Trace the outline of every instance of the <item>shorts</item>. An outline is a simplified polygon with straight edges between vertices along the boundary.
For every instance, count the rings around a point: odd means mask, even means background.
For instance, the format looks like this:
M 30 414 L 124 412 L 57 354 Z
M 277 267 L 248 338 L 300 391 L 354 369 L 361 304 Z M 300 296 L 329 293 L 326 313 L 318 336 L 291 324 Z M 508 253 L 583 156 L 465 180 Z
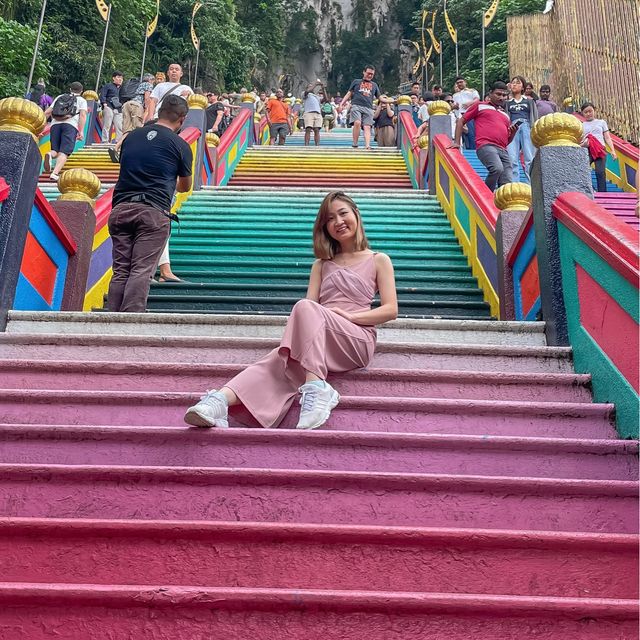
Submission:
M 322 115 L 317 112 L 308 112 L 303 115 L 304 124 L 305 128 L 321 128 L 323 123 Z
M 360 122 L 364 126 L 372 126 L 374 122 L 373 119 L 373 109 L 359 105 L 352 104 L 349 117 L 349 123 L 352 124 L 356 122 Z
M 143 109 L 142 104 L 134 100 L 131 100 L 124 104 L 122 111 L 123 119 L 123 126 L 122 130 L 123 134 L 128 133 L 143 126 L 142 118 L 143 116 Z
M 289 125 L 286 123 L 272 123 L 270 127 L 270 134 L 272 139 L 280 137 L 286 137 L 289 132 Z
M 323 123 L 325 127 L 332 128 L 335 126 L 335 116 L 332 114 L 325 114 L 323 118 Z
M 50 131 L 51 150 L 62 153 L 68 156 L 72 154 L 74 150 L 77 137 L 78 131 L 73 125 L 66 123 L 56 123 L 51 126 Z

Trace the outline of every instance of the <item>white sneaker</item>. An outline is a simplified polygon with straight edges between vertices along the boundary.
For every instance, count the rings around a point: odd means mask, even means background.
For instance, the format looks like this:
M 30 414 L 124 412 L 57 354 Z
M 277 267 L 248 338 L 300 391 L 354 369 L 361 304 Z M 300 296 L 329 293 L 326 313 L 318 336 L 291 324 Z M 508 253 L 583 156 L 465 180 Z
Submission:
M 301 429 L 314 429 L 323 425 L 328 419 L 332 409 L 336 407 L 339 402 L 340 398 L 339 394 L 325 381 L 323 387 L 311 382 L 301 386 L 299 390 L 302 395 L 300 400 L 301 410 L 299 421 L 296 428 Z
M 189 408 L 184 417 L 184 421 L 188 424 L 199 427 L 211 427 L 228 428 L 228 406 L 227 401 L 224 395 L 217 391 L 207 391 L 197 404 Z

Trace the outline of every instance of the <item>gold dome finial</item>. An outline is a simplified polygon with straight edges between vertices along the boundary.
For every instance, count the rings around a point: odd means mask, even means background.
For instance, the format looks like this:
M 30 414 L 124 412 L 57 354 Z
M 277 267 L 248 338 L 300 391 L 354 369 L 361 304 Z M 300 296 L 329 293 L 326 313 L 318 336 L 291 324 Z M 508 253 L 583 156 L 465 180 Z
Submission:
M 573 106 L 573 98 L 570 96 L 563 100 L 563 105 L 564 107 Z
M 243 93 L 241 97 L 241 102 L 246 103 L 255 103 L 255 99 L 252 93 Z
M 554 113 L 541 117 L 534 125 L 531 134 L 531 139 L 535 146 L 539 147 L 548 146 L 568 146 L 575 147 L 580 146 L 582 138 L 582 124 L 575 116 L 564 113 Z
M 95 91 L 91 90 L 87 90 L 82 93 L 82 97 L 86 100 L 88 101 L 92 100 L 97 102 L 99 100 L 99 96 L 98 95 Z
M 511 211 L 527 211 L 531 208 L 532 198 L 532 193 L 530 185 L 518 182 L 512 182 L 504 185 L 497 189 L 494 195 L 494 202 L 497 208 L 502 211 L 510 210 Z
M 397 98 L 397 104 L 400 106 L 404 106 L 409 105 L 411 104 L 411 100 L 410 96 L 406 95 L 402 95 Z
M 192 94 L 187 97 L 187 102 L 190 109 L 205 109 L 208 105 L 208 100 L 206 96 L 199 94 Z
M 429 139 L 428 135 L 422 135 L 418 140 L 418 145 L 420 149 L 424 149 L 428 148 L 429 144 Z
M 38 142 L 38 135 L 46 125 L 46 121 L 43 110 L 35 103 L 25 99 L 11 97 L 0 100 L 0 130 L 5 131 L 11 131 L 31 134 L 34 140 Z
M 451 111 L 451 107 L 446 101 L 442 100 L 436 100 L 428 103 L 428 112 L 430 116 L 441 115 L 449 115 Z
M 213 132 L 207 132 L 205 137 L 206 141 L 206 145 L 216 147 L 220 144 L 220 139 L 218 135 Z
M 94 200 L 100 192 L 101 182 L 97 176 L 92 172 L 82 168 L 74 168 L 62 172 L 58 182 L 58 188 L 61 194 L 58 199 L 61 201 L 74 201 L 87 202 L 93 206 L 95 204 Z

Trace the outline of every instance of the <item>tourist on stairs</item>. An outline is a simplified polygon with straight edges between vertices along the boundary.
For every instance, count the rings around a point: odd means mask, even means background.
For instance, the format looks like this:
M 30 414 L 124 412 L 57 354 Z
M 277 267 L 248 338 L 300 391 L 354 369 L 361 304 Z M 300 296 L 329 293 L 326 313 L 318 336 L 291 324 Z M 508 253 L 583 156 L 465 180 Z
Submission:
M 478 158 L 487 169 L 488 173 L 485 183 L 493 192 L 496 187 L 512 182 L 512 168 L 511 161 L 507 148 L 509 143 L 515 134 L 519 125 L 510 123 L 510 118 L 502 108 L 508 95 L 508 89 L 505 83 L 499 81 L 494 83 L 488 95 L 488 100 L 474 103 L 457 122 L 454 142 L 449 148 L 460 148 L 464 125 L 475 121 L 475 133 Z
M 320 132 L 323 122 L 323 117 L 321 111 L 321 98 L 315 92 L 315 88 L 320 88 L 322 99 L 327 102 L 327 97 L 326 90 L 323 83 L 318 79 L 316 83 L 312 83 L 307 86 L 304 92 L 303 97 L 304 101 L 303 106 L 304 110 L 303 121 L 305 130 L 304 139 L 304 145 L 309 147 L 311 136 L 313 130 L 315 147 L 320 145 Z
M 354 80 L 351 84 L 348 91 L 342 100 L 338 108 L 340 112 L 350 100 L 351 102 L 351 108 L 349 118 L 349 123 L 353 125 L 353 142 L 352 147 L 357 149 L 361 128 L 364 130 L 365 149 L 371 149 L 371 129 L 373 125 L 373 100 L 381 95 L 378 85 L 373 80 L 375 73 L 375 68 L 371 65 L 366 65 L 363 72 L 363 78 Z
M 396 147 L 396 129 L 394 121 L 396 117 L 393 105 L 395 100 L 383 94 L 379 99 L 378 104 L 374 113 L 374 120 L 376 128 L 376 138 L 379 147 Z
M 393 267 L 388 255 L 373 252 L 369 247 L 358 208 L 354 201 L 342 192 L 331 192 L 324 198 L 315 221 L 313 233 L 314 252 L 318 260 L 313 264 L 306 298 L 296 303 L 288 320 L 280 346 L 236 376 L 219 390 L 207 392 L 197 404 L 188 409 L 184 419 L 188 424 L 204 427 L 228 427 L 228 407 L 242 404 L 259 424 L 266 428 L 279 426 L 299 391 L 301 408 L 297 429 L 313 429 L 321 426 L 328 420 L 331 410 L 339 403 L 339 395 L 326 381 L 328 372 L 343 372 L 367 366 L 373 355 L 376 342 L 376 325 L 397 318 L 397 301 Z M 379 289 L 381 306 L 371 310 L 372 299 Z
M 277 89 L 275 98 L 270 98 L 266 104 L 266 115 L 268 124 L 270 128 L 270 145 L 277 144 L 281 146 L 285 144 L 286 136 L 293 132 L 293 124 L 291 110 L 289 106 L 284 100 L 284 93 L 282 89 Z
M 551 86 L 545 84 L 540 87 L 540 98 L 536 102 L 539 117 L 543 117 L 543 116 L 558 112 L 558 107 L 555 102 L 550 100 L 551 92 Z
M 512 124 L 519 123 L 517 131 L 509 145 L 508 149 L 513 170 L 513 182 L 520 182 L 520 169 L 521 165 L 520 158 L 521 152 L 524 158 L 525 183 L 530 183 L 530 169 L 535 153 L 535 148 L 531 139 L 531 131 L 535 122 L 538 118 L 538 114 L 536 102 L 533 98 L 526 97 L 523 92 L 527 83 L 521 76 L 515 76 L 511 82 L 512 97 L 506 102 L 506 109 Z
M 607 192 L 606 175 L 606 166 L 607 146 L 610 150 L 610 153 L 613 160 L 617 160 L 617 156 L 606 121 L 595 118 L 595 107 L 593 103 L 587 102 L 581 106 L 582 117 L 584 117 L 582 146 L 587 148 L 589 153 L 589 161 L 594 164 L 597 183 L 597 192 Z
M 82 83 L 74 82 L 70 84 L 70 93 L 62 94 L 56 98 L 44 114 L 47 119 L 52 118 L 50 130 L 51 151 L 44 155 L 44 170 L 49 173 L 52 181 L 57 182 L 61 171 L 68 158 L 74 152 L 76 140 L 83 140 L 88 107 L 86 100 L 81 96 L 83 89 Z
M 122 148 L 120 175 L 114 189 L 112 210 L 109 217 L 108 227 L 113 244 L 113 274 L 108 293 L 108 307 L 110 311 L 137 312 L 145 311 L 152 276 L 170 234 L 171 200 L 175 191 L 188 192 L 192 184 L 192 152 L 187 142 L 177 135 L 188 113 L 188 103 L 180 96 L 170 95 L 162 101 L 157 122 L 135 130 L 125 139 Z

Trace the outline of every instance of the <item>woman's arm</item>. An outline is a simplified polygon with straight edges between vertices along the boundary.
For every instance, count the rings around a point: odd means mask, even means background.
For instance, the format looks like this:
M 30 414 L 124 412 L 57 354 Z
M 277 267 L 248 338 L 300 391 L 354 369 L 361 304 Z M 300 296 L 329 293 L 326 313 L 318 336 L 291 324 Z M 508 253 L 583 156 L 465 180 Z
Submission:
M 386 254 L 378 253 L 374 258 L 376 266 L 377 282 L 380 295 L 381 304 L 378 308 L 357 313 L 352 313 L 346 312 L 340 309 L 332 308 L 332 310 L 357 325 L 370 326 L 378 325 L 396 319 L 398 314 L 397 296 L 396 289 L 393 265 L 390 259 Z
M 610 150 L 610 154 L 613 160 L 617 160 L 617 154 L 615 150 L 614 144 L 609 131 L 605 131 L 603 134 L 604 139 L 607 146 Z
M 322 260 L 317 259 L 312 266 L 306 298 L 318 302 L 319 298 L 321 282 Z

